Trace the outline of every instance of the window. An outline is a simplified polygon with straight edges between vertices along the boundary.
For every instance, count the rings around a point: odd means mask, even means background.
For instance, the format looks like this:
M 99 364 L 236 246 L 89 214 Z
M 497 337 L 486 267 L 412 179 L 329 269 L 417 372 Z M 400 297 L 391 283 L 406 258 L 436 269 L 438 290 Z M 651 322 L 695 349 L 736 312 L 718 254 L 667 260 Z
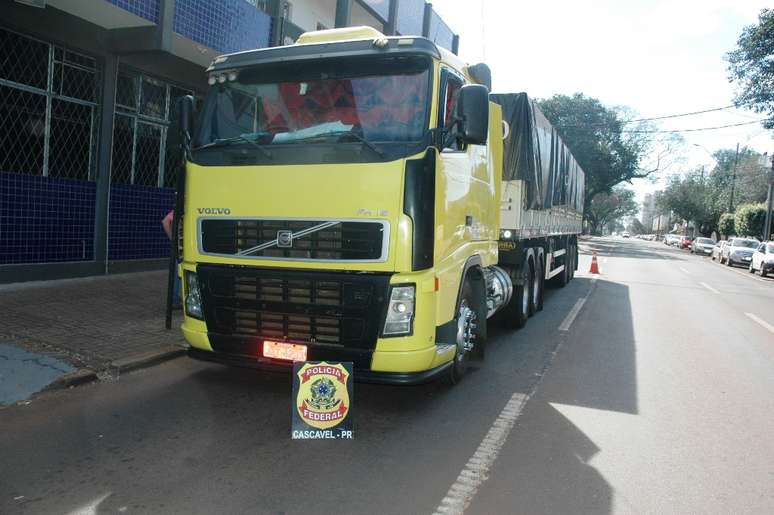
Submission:
M 177 87 L 160 80 L 128 70 L 120 70 L 116 87 L 116 115 L 114 121 L 111 179 L 112 184 L 129 184 L 153 187 L 173 187 L 176 183 L 176 177 L 181 165 L 179 157 L 176 152 L 166 152 L 166 138 L 171 110 L 177 98 L 191 93 L 191 91 Z
M 465 149 L 459 138 L 459 129 L 458 125 L 455 121 L 458 96 L 463 84 L 462 80 L 448 72 L 444 72 L 442 80 L 442 88 L 441 101 L 443 102 L 439 121 L 439 128 L 447 129 L 445 140 L 444 148 L 456 151 L 464 151 Z
M 0 79 L 4 80 L 0 88 L 0 171 L 83 180 L 94 180 L 96 167 L 96 127 L 98 115 L 98 84 L 99 68 L 93 58 L 0 28 L 0 46 L 3 50 L 3 64 L 0 68 Z

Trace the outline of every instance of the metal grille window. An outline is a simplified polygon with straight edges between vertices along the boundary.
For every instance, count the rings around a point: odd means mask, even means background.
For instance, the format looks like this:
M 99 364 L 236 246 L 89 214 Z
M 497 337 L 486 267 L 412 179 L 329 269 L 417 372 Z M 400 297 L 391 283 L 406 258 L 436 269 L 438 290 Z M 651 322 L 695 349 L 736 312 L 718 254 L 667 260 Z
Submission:
M 178 169 L 180 164 L 175 152 L 166 152 L 166 137 L 170 118 L 171 106 L 177 97 L 192 93 L 190 91 L 138 73 L 122 70 L 118 75 L 116 95 L 116 111 L 112 152 L 111 183 L 163 187 L 174 187 Z
M 97 128 L 99 68 L 95 60 L 87 56 L 0 28 L 0 171 L 88 180 L 95 179 L 96 155 L 95 132 Z

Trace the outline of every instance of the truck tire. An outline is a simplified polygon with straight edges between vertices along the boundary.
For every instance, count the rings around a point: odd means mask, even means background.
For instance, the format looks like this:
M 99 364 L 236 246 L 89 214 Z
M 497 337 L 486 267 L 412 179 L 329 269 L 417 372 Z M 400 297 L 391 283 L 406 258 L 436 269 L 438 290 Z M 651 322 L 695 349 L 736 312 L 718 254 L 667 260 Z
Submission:
M 544 287 L 544 268 L 541 256 L 537 252 L 533 270 L 531 311 L 530 314 L 533 314 L 543 309 Z
M 556 276 L 555 282 L 557 286 L 561 288 L 565 287 L 569 280 L 569 276 L 570 254 L 570 249 L 571 248 L 567 247 L 564 257 L 564 268 L 562 272 Z
M 449 384 L 454 385 L 461 381 L 467 369 L 471 356 L 476 351 L 475 347 L 484 344 L 483 339 L 485 335 L 483 328 L 486 323 L 486 317 L 479 318 L 482 299 L 476 299 L 476 291 L 469 276 L 466 276 L 462 287 L 456 320 L 457 326 L 456 351 L 446 379 Z
M 495 316 L 498 322 L 503 326 L 510 329 L 520 329 L 525 325 L 529 316 L 529 305 L 530 287 L 531 283 L 530 278 L 530 268 L 528 260 L 524 259 L 522 267 L 523 286 L 514 284 L 514 290 L 511 299 L 507 305 L 502 308 Z

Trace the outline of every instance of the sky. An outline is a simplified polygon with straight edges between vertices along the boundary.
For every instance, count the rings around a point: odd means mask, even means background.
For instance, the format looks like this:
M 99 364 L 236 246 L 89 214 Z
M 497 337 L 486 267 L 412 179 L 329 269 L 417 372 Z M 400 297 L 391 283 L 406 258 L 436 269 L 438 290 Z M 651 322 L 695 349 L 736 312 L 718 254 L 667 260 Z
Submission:
M 485 62 L 491 67 L 494 92 L 528 92 L 534 99 L 581 92 L 609 106 L 626 106 L 642 117 L 655 117 L 703 110 L 732 105 L 735 86 L 728 81 L 725 54 L 735 48 L 738 37 L 745 26 L 755 24 L 760 10 L 770 6 L 770 2 L 755 0 L 559 0 L 525 3 L 517 0 L 433 0 L 433 7 L 460 38 L 460 56 L 468 62 Z M 645 193 L 661 189 L 666 176 L 705 165 L 709 170 L 715 162 L 709 154 L 720 148 L 734 148 L 738 142 L 761 152 L 774 153 L 774 133 L 755 123 L 747 126 L 683 134 L 685 142 L 676 153 L 677 162 L 661 175 L 660 181 L 634 180 L 634 188 L 640 201 Z M 730 109 L 706 114 L 660 121 L 657 128 L 664 130 L 687 129 L 741 123 L 761 119 L 761 115 L 745 110 Z

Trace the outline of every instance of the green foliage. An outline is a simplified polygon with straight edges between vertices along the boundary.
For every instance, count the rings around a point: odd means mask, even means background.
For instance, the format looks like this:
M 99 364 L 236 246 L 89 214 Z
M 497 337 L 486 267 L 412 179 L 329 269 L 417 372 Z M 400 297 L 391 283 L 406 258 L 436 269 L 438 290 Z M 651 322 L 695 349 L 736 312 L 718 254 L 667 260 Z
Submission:
M 729 65 L 728 69 L 730 81 L 737 83 L 738 88 L 735 99 L 736 104 L 747 106 L 760 113 L 767 113 L 770 117 L 774 117 L 774 69 L 771 62 L 774 55 L 774 9 L 763 9 L 759 15 L 759 23 L 744 28 L 737 42 L 737 48 L 726 55 Z M 770 118 L 763 125 L 768 128 L 774 128 L 774 118 Z
M 764 226 L 766 213 L 766 208 L 764 204 L 747 204 L 738 207 L 735 216 L 735 224 L 736 232 L 741 236 L 751 236 L 760 238 L 764 230 Z
M 710 191 L 702 173 L 697 172 L 684 177 L 678 176 L 671 177 L 666 188 L 657 199 L 658 205 L 662 212 L 671 211 L 680 219 L 692 222 L 703 233 L 711 232 L 712 219 L 709 200 L 710 196 Z
M 723 235 L 727 236 L 736 235 L 735 224 L 735 215 L 731 213 L 724 213 L 719 217 L 718 226 L 718 232 Z
M 586 215 L 592 234 L 598 234 L 606 228 L 611 228 L 611 226 L 618 223 L 620 219 L 629 216 L 635 215 L 638 210 L 634 191 L 620 186 L 612 189 L 610 193 L 601 193 L 595 196 L 591 201 L 588 209 Z
M 644 178 L 658 170 L 661 162 L 661 153 L 657 157 L 658 162 L 654 168 L 647 170 L 642 167 L 643 162 L 649 157 L 652 149 L 652 135 L 641 133 L 625 133 L 622 129 L 643 129 L 642 125 L 624 123 L 625 111 L 604 106 L 599 100 L 577 93 L 571 96 L 557 95 L 539 102 L 539 107 L 548 119 L 558 130 L 579 164 L 586 174 L 586 190 L 585 207 L 588 212 L 592 200 L 600 193 L 609 193 L 615 185 L 636 178 Z

